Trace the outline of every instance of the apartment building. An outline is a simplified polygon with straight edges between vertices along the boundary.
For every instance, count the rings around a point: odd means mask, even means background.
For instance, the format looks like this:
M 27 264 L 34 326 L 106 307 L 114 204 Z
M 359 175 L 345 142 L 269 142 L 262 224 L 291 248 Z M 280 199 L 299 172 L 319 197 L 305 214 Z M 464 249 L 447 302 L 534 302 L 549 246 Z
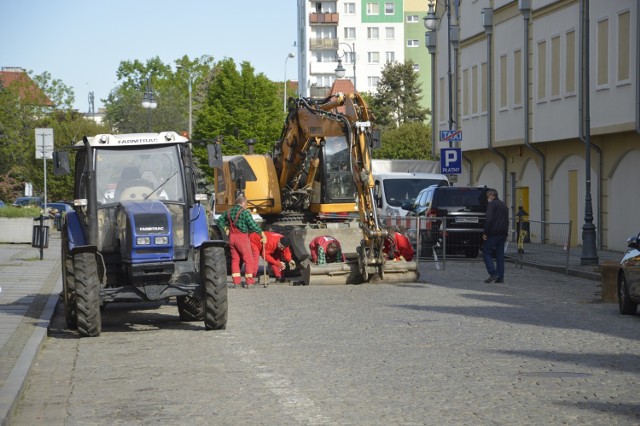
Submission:
M 640 207 L 640 197 L 635 186 L 640 180 L 640 88 L 638 0 L 475 0 L 471 1 L 439 0 L 433 3 L 439 19 L 437 28 L 434 120 L 437 131 L 452 128 L 462 131 L 463 172 L 458 184 L 484 184 L 496 188 L 514 213 L 522 205 L 531 219 L 562 223 L 571 222 L 571 245 L 583 245 L 583 227 L 592 214 L 599 248 L 625 251 L 627 237 L 640 231 L 636 213 Z M 456 24 L 459 29 L 459 46 L 448 50 L 447 31 Z M 454 63 L 451 86 L 448 80 L 449 63 Z M 437 142 L 435 148 L 447 148 L 449 143 Z M 451 23 L 447 19 L 447 12 L 451 12 Z
M 415 69 L 422 84 L 424 106 L 429 108 L 431 93 L 431 62 L 424 45 L 424 27 L 422 19 L 426 12 L 424 1 L 420 0 L 338 0 L 328 1 L 298 0 L 298 60 L 299 96 L 325 97 L 336 79 L 336 69 L 339 64 L 346 70 L 343 78 L 350 79 L 359 92 L 375 93 L 382 70 L 387 63 L 394 62 L 402 63 L 410 58 L 415 64 Z

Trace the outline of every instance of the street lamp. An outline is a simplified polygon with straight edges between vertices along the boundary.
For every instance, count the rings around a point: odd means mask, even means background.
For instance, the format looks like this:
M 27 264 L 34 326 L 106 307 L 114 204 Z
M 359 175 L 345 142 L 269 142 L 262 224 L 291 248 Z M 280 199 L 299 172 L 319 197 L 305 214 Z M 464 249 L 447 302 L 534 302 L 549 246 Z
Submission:
M 290 58 L 294 58 L 295 55 L 293 53 L 289 53 L 285 59 L 284 66 L 284 80 L 283 101 L 283 111 L 286 115 L 287 94 L 287 80 L 286 75 L 287 67 L 286 69 L 287 62 Z
M 348 47 L 352 61 L 353 67 L 353 79 L 354 91 L 357 91 L 356 80 L 356 59 L 355 42 L 351 45 L 344 43 L 338 43 L 341 45 Z M 346 70 L 342 64 L 342 58 L 346 57 L 346 53 L 343 49 L 343 55 L 337 55 L 338 60 L 338 64 L 335 70 L 335 74 L 338 79 L 341 79 L 345 77 Z
M 447 72 L 448 84 L 448 116 L 449 114 L 448 123 L 449 130 L 453 130 L 454 125 L 453 112 L 453 99 L 452 60 L 451 49 L 452 45 L 457 46 L 459 39 L 458 25 L 451 25 L 451 13 L 450 0 L 446 0 L 445 6 L 447 17 L 447 33 L 448 37 L 447 44 L 447 52 L 448 68 Z M 435 11 L 435 0 L 430 0 L 428 6 L 428 13 L 423 19 L 426 29 L 430 31 L 436 31 L 438 28 L 438 23 L 441 22 Z M 449 139 L 449 146 L 453 147 L 453 142 Z
M 150 77 L 147 80 L 147 86 L 143 98 L 142 103 L 142 107 L 148 110 L 148 131 L 151 132 L 151 110 L 157 108 L 157 103 L 154 98 L 153 92 L 151 86 Z
M 425 44 L 431 57 L 431 113 L 432 121 L 431 119 L 432 135 L 432 145 L 431 152 L 433 156 L 437 156 L 436 143 L 436 129 L 435 122 L 437 117 L 436 110 L 436 98 L 435 94 L 436 82 L 436 67 L 435 56 L 437 44 L 437 31 L 427 31 L 425 34 Z
M 177 69 L 183 69 L 187 72 L 188 82 L 188 110 L 189 114 L 188 131 L 189 139 L 193 138 L 192 137 L 192 87 L 193 77 L 191 69 L 181 65 L 177 65 Z

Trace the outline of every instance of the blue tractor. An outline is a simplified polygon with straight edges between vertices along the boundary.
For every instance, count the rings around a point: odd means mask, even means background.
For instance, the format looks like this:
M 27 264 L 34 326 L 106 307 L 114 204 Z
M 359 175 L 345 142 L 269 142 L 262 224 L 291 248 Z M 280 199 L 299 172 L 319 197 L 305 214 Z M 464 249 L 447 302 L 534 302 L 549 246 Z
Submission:
M 98 336 L 101 331 L 101 308 L 111 302 L 160 302 L 175 296 L 180 319 L 184 321 L 204 321 L 205 329 L 225 329 L 227 320 L 227 294 L 225 249 L 226 241 L 209 239 L 206 211 L 206 195 L 197 193 L 197 169 L 194 165 L 190 141 L 174 132 L 117 135 L 103 134 L 88 138 L 75 144 L 74 211 L 67 214 L 61 232 L 64 309 L 67 325 L 78 330 L 80 336 Z M 54 155 L 54 173 L 59 176 L 70 172 L 69 151 L 56 151 Z

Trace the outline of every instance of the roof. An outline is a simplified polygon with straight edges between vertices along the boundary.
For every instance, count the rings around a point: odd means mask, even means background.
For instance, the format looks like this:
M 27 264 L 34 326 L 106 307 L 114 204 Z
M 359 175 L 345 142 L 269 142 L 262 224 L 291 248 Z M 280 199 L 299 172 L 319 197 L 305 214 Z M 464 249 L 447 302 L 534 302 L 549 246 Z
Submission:
M 352 81 L 349 79 L 336 79 L 333 84 L 330 90 L 329 96 L 338 93 L 355 93 L 355 88 Z
M 0 86 L 8 88 L 13 88 L 17 89 L 18 96 L 22 101 L 32 105 L 47 106 L 54 106 L 53 102 L 48 97 L 42 90 L 29 76 L 26 71 L 20 68 L 3 68 L 0 72 Z

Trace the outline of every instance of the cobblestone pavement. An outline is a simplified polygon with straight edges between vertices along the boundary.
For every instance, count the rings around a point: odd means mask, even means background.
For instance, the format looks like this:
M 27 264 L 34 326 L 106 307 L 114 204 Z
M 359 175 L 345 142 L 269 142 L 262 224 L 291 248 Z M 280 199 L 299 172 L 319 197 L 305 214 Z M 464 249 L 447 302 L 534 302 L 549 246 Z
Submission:
M 484 284 L 486 274 L 481 262 L 447 265 L 446 271 L 436 271 L 431 264 L 423 266 L 421 283 L 392 285 L 374 284 L 355 286 L 294 286 L 282 284 L 248 290 L 230 290 L 228 330 L 204 332 L 202 322 L 180 323 L 174 303 L 143 309 L 109 304 L 103 314 L 103 332 L 100 337 L 80 339 L 63 327 L 60 305 L 35 364 L 11 425 L 60 424 L 77 425 L 110 424 L 267 424 L 271 425 L 506 424 L 634 425 L 640 423 L 640 316 L 619 316 L 616 305 L 596 302 L 597 282 L 536 269 L 518 269 L 508 264 L 504 284 Z

